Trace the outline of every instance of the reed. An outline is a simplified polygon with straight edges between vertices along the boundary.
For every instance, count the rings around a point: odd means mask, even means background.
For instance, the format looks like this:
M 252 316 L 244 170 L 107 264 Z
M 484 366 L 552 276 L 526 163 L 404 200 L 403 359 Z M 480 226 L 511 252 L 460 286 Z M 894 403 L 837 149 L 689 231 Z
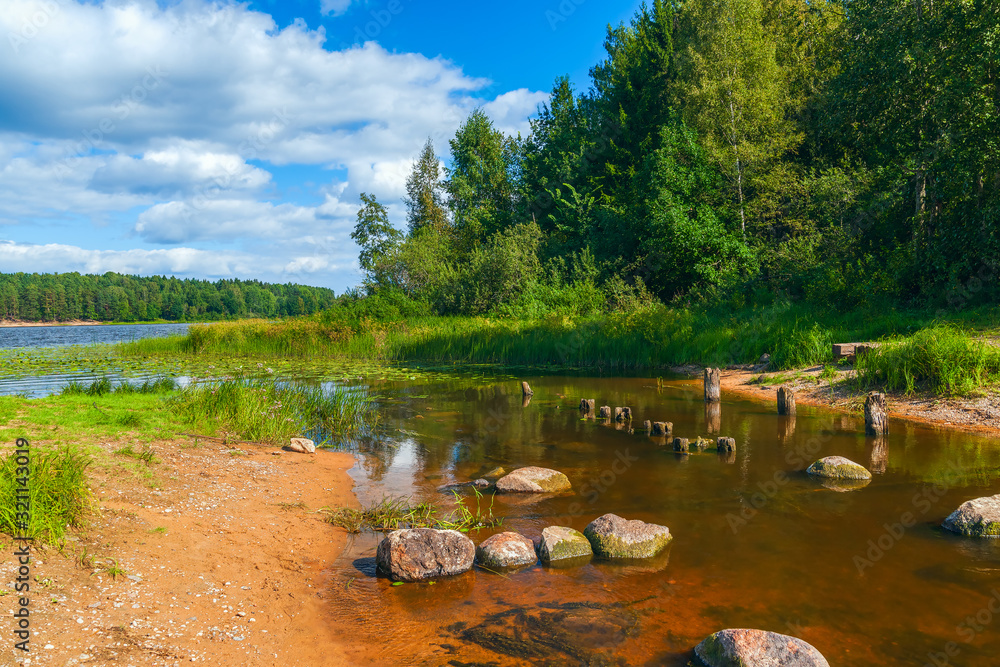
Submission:
M 335 387 L 329 390 L 299 383 L 285 383 L 267 379 L 238 376 L 192 386 L 172 398 L 173 410 L 188 422 L 210 422 L 244 439 L 257 442 L 284 443 L 290 438 L 315 432 L 334 437 L 348 437 L 371 431 L 377 420 L 373 399 L 363 388 Z

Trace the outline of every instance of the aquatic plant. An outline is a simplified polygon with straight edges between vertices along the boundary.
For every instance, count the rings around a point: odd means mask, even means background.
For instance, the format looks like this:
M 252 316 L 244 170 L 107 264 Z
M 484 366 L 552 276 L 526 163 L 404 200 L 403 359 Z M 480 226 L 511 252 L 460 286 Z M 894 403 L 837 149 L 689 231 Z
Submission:
M 407 528 L 431 528 L 456 530 L 463 532 L 501 525 L 503 519 L 493 515 L 493 495 L 487 508 L 482 506 L 483 494 L 473 488 L 476 506 L 474 510 L 465 505 L 465 499 L 455 493 L 457 508 L 445 514 L 435 503 L 426 502 L 411 504 L 409 497 L 385 497 L 365 508 L 359 509 L 344 507 L 319 509 L 329 523 L 344 528 L 351 533 L 358 533 L 364 530 L 383 532 Z
M 290 438 L 315 430 L 335 437 L 355 435 L 372 429 L 378 420 L 373 399 L 365 388 L 338 386 L 329 389 L 305 384 L 239 375 L 234 377 L 192 385 L 174 397 L 171 404 L 175 412 L 190 422 L 212 422 L 243 439 L 259 442 L 284 443 Z

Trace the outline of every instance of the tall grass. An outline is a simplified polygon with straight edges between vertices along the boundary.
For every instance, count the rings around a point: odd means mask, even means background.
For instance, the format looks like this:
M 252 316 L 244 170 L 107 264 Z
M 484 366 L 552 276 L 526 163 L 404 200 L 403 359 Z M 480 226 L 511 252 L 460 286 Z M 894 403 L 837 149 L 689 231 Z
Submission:
M 64 536 L 68 526 L 79 526 L 89 507 L 89 492 L 85 472 L 93 461 L 89 456 L 71 447 L 47 451 L 32 450 L 30 472 L 28 484 L 30 502 L 29 521 L 24 531 L 19 530 L 16 520 L 17 507 L 16 500 L 18 482 L 16 458 L 13 454 L 0 460 L 0 532 L 25 536 L 55 542 Z
M 918 389 L 927 389 L 940 394 L 967 395 L 1000 380 L 1000 349 L 957 327 L 941 324 L 918 331 L 914 336 L 885 339 L 878 348 L 860 357 L 856 364 L 859 380 L 866 385 L 882 387 L 887 390 L 912 393 Z
M 313 433 L 350 437 L 369 431 L 377 421 L 373 400 L 364 389 L 337 387 L 329 390 L 297 383 L 286 383 L 248 377 L 235 377 L 189 387 L 174 398 L 172 404 L 175 411 L 191 422 L 215 421 L 223 428 L 245 439 L 258 442 L 281 443 L 292 437 Z
M 236 356 L 361 359 L 394 362 L 517 365 L 630 369 L 659 368 L 687 364 L 723 365 L 755 362 L 764 352 L 771 355 L 772 367 L 779 370 L 819 365 L 832 361 L 831 343 L 907 337 L 936 322 L 928 313 L 887 310 L 878 312 L 823 310 L 795 304 L 777 303 L 734 311 L 721 308 L 670 308 L 659 306 L 629 313 L 578 317 L 561 316 L 530 320 L 477 317 L 420 317 L 387 323 L 366 320 L 347 322 L 317 317 L 277 322 L 251 320 L 192 327 L 187 337 L 175 339 L 173 351 L 179 353 Z M 996 308 L 965 313 L 955 318 L 984 327 L 999 325 Z M 123 349 L 126 353 L 153 353 L 164 345 L 160 338 L 148 347 L 140 340 Z

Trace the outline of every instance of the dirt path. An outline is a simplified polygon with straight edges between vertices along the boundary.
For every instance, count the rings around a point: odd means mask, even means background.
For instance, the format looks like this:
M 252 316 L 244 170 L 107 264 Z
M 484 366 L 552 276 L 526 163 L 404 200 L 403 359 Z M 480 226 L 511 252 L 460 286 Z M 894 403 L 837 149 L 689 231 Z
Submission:
M 777 387 L 784 385 L 795 389 L 797 404 L 819 406 L 848 412 L 861 413 L 866 392 L 842 381 L 853 376 L 853 370 L 841 370 L 833 380 L 821 377 L 823 366 L 813 368 L 770 373 L 748 368 L 729 368 L 723 371 L 721 381 L 723 392 L 776 404 Z M 909 396 L 888 393 L 887 398 L 890 416 L 917 422 L 925 425 L 983 433 L 1000 433 L 1000 395 L 989 391 L 985 396 L 951 398 L 925 393 L 919 393 Z
M 354 462 L 349 454 L 321 452 L 311 456 L 243 445 L 236 450 L 221 443 L 155 442 L 158 461 L 150 469 L 152 479 L 117 468 L 94 469 L 92 479 L 96 509 L 84 537 L 68 541 L 62 555 L 53 549 L 34 551 L 30 656 L 14 650 L 8 626 L 14 610 L 12 546 L 5 544 L 0 562 L 1 608 L 8 621 L 4 623 L 1 665 L 170 665 L 210 663 L 216 665 L 305 665 L 358 664 L 348 656 L 347 635 L 330 626 L 326 609 L 328 567 L 343 549 L 346 533 L 323 522 L 315 508 L 356 503 L 346 471 Z M 111 577 L 108 569 L 115 565 L 127 573 Z M 110 452 L 124 443 L 105 443 Z

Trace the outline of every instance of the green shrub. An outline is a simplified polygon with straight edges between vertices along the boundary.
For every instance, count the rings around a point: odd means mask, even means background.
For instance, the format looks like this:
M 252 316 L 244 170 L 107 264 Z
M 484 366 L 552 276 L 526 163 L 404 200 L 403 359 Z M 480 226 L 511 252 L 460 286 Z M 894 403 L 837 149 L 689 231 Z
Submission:
M 24 531 L 19 531 L 16 520 L 16 513 L 21 511 L 16 504 L 17 490 L 19 486 L 18 465 L 15 454 L 0 460 L 0 532 L 12 535 L 20 535 L 55 542 L 65 535 L 67 528 L 80 526 L 89 506 L 90 495 L 85 472 L 93 461 L 88 455 L 71 447 L 45 451 L 32 449 L 30 456 L 30 475 L 28 481 L 30 504 L 30 520 Z

